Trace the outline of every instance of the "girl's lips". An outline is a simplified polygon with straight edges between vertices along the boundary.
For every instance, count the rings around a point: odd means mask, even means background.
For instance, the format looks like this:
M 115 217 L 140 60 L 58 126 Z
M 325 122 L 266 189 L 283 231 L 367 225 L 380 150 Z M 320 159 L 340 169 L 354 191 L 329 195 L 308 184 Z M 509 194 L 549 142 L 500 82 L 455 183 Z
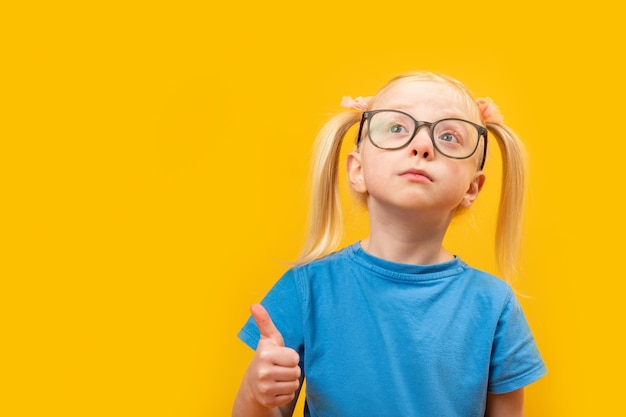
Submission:
M 402 176 L 409 179 L 410 180 L 418 182 L 432 182 L 432 179 L 425 171 L 416 169 L 410 169 L 401 173 L 401 177 Z

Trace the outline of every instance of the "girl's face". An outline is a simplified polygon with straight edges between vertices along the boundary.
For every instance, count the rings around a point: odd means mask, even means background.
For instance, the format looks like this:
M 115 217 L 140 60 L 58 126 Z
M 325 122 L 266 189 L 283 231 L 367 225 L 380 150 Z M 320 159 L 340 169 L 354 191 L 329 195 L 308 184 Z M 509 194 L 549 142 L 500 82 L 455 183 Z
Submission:
M 350 183 L 356 192 L 366 194 L 369 207 L 373 204 L 410 209 L 434 209 L 435 213 L 452 214 L 458 207 L 469 207 L 480 192 L 485 178 L 484 173 L 478 170 L 484 144 L 480 143 L 476 153 L 467 159 L 451 159 L 441 154 L 435 149 L 431 140 L 428 127 L 422 126 L 407 147 L 396 150 L 384 150 L 373 146 L 367 137 L 367 132 L 363 133 L 359 150 L 351 153 L 348 158 L 348 168 Z M 409 114 L 419 121 L 434 122 L 444 118 L 460 118 L 480 124 L 459 93 L 452 87 L 442 82 L 413 80 L 400 82 L 380 94 L 373 103 L 372 110 L 383 109 L 396 109 Z

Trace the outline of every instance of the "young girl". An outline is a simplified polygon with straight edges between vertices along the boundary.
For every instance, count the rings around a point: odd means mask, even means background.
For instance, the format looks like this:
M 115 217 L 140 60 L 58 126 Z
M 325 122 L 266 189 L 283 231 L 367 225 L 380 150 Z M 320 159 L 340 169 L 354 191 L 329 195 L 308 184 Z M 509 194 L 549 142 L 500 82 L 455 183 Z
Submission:
M 518 249 L 524 188 L 524 162 L 521 142 L 504 123 L 495 105 L 488 99 L 473 100 L 464 85 L 446 76 L 417 72 L 396 77 L 371 98 L 345 99 L 343 104 L 354 109 L 332 118 L 318 135 L 313 167 L 313 192 L 309 234 L 299 264 L 285 273 L 260 303 L 251 307 L 252 316 L 238 336 L 256 351 L 244 377 L 233 407 L 233 416 L 292 416 L 301 385 L 306 377 L 305 416 L 429 416 L 523 416 L 523 388 L 547 372 L 517 299 L 508 283 L 468 265 L 441 245 L 452 217 L 473 204 L 485 183 L 484 163 L 488 145 L 487 128 L 501 147 L 504 172 L 497 233 L 498 259 L 506 274 L 513 270 Z M 360 123 L 355 149 L 347 157 L 349 185 L 368 207 L 370 236 L 333 254 L 342 233 L 337 185 L 337 168 L 342 140 L 351 125 Z

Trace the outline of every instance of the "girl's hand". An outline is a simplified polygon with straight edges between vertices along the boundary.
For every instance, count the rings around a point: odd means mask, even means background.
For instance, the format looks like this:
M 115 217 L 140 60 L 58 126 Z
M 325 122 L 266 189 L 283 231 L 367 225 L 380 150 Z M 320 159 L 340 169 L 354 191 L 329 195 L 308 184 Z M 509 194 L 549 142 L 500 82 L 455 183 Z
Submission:
M 249 391 L 260 405 L 268 408 L 272 408 L 290 403 L 295 397 L 300 385 L 301 370 L 299 364 L 300 357 L 295 350 L 285 347 L 283 337 L 273 323 L 269 315 L 263 306 L 255 303 L 251 308 L 252 315 L 260 331 L 261 336 L 254 357 L 246 372 L 244 383 L 248 385 Z

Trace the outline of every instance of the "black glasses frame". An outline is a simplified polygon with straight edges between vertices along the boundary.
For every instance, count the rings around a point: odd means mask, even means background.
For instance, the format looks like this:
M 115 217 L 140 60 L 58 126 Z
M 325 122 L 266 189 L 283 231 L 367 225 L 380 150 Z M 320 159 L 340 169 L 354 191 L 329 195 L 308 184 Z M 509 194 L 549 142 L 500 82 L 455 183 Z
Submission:
M 401 149 L 409 145 L 414 138 L 418 131 L 423 126 L 427 126 L 429 130 L 429 136 L 434 147 L 438 152 L 447 157 L 453 159 L 466 159 L 472 156 L 476 151 L 480 141 L 480 137 L 484 137 L 484 151 L 480 167 L 481 171 L 484 166 L 486 158 L 488 137 L 488 132 L 486 128 L 482 126 L 464 119 L 454 118 L 446 118 L 433 122 L 419 121 L 407 113 L 399 110 L 389 109 L 380 109 L 363 112 L 361 119 L 356 143 L 359 144 L 361 140 L 363 128 L 367 119 L 368 137 L 371 144 L 379 149 L 390 150 L 396 150 Z M 469 123 L 474 126 L 477 130 L 479 138 L 474 149 L 469 155 L 462 157 L 449 156 L 443 152 L 438 148 L 434 139 L 434 126 L 438 123 L 447 120 L 457 120 Z M 415 129 L 405 144 L 394 148 L 382 148 L 373 141 L 370 135 L 370 122 L 373 115 L 380 112 L 393 112 L 402 114 L 412 119 L 415 123 Z

